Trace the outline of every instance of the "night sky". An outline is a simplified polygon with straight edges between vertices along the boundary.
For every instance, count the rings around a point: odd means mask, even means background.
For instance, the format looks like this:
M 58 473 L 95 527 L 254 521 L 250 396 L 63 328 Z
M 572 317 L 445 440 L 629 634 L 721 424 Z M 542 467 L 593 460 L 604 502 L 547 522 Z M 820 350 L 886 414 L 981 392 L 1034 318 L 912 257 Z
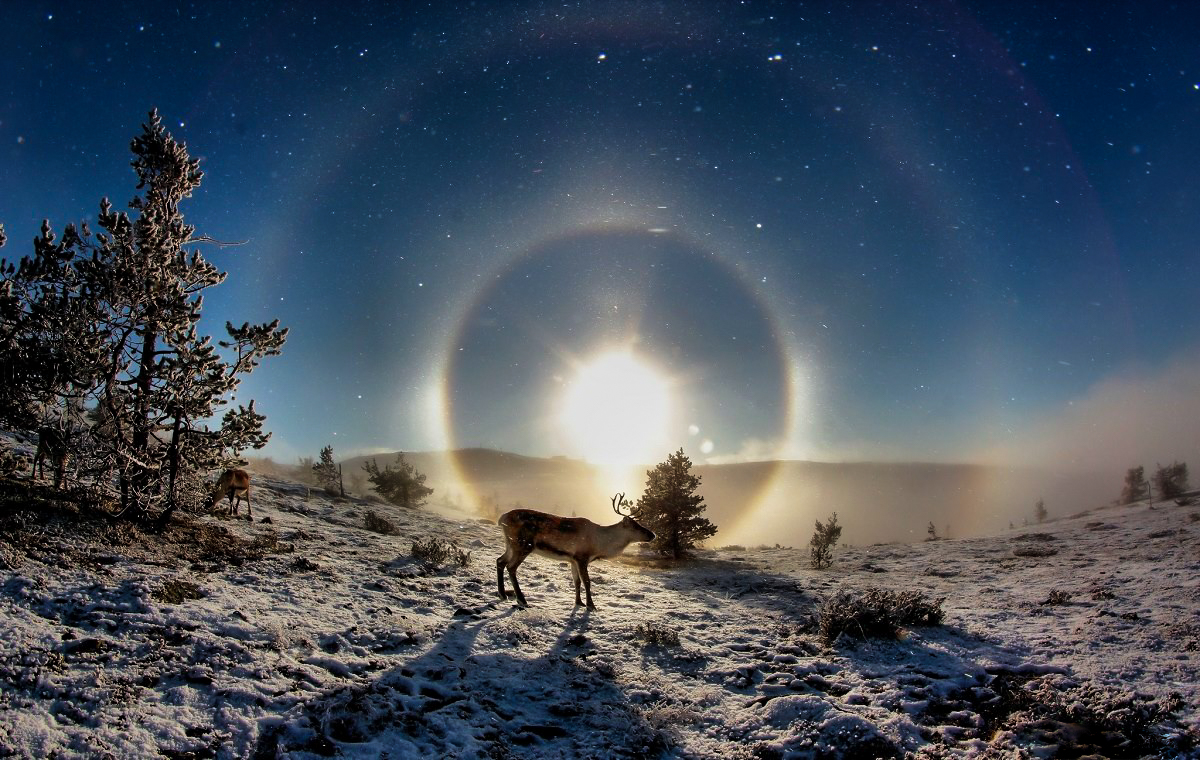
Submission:
M 292 330 L 283 353 L 243 383 L 238 399 L 255 398 L 275 436 L 265 453 L 287 462 L 332 443 L 339 457 L 368 451 L 483 446 L 530 454 L 658 461 L 680 446 L 699 462 L 761 457 L 967 461 L 996 456 L 1113 458 L 1128 465 L 1195 456 L 1200 434 L 1200 9 L 1190 3 L 767 3 L 256 3 L 5 3 L 0 9 L 0 212 L 10 238 L 5 257 L 27 254 L 43 217 L 57 227 L 93 217 L 103 195 L 123 206 L 135 192 L 128 145 L 152 107 L 201 162 L 205 182 L 183 210 L 198 232 L 243 246 L 202 250 L 231 276 L 205 296 L 205 326 L 277 319 Z M 617 399 L 573 394 L 587 376 Z M 608 359 L 619 371 L 594 373 Z

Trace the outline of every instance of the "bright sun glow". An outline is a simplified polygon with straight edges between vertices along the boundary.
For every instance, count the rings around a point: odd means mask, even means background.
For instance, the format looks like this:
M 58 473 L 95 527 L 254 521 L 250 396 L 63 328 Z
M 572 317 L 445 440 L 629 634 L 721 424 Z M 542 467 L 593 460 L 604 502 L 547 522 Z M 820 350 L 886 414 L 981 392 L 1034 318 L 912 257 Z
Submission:
M 561 423 L 580 453 L 590 461 L 608 464 L 637 464 L 651 462 L 665 450 L 670 409 L 668 382 L 661 375 L 629 353 L 614 352 L 602 355 L 581 367 L 568 386 L 560 416 Z

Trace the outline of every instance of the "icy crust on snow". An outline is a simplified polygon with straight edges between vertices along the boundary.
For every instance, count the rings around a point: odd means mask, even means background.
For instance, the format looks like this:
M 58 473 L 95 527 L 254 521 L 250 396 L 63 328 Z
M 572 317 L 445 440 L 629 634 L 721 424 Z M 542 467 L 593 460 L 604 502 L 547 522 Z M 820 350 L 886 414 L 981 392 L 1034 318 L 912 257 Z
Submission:
M 810 570 L 806 548 L 703 551 L 691 564 L 671 565 L 632 548 L 623 559 L 593 563 L 595 612 L 575 607 L 570 570 L 563 564 L 531 557 L 518 571 L 530 608 L 497 599 L 495 565 L 504 541 L 495 524 L 325 496 L 288 481 L 258 478 L 253 513 L 271 524 L 203 517 L 199 525 L 226 529 L 257 547 L 251 555 L 224 564 L 202 554 L 163 551 L 156 538 L 118 527 L 78 526 L 59 516 L 12 509 L 0 517 L 2 636 L 0 643 L 0 754 L 22 757 L 463 757 L 628 758 L 641 757 L 1051 757 L 1119 738 L 1128 725 L 1153 724 L 1159 738 L 1197 727 L 1200 614 L 1200 526 L 1189 507 L 1112 507 L 991 538 L 838 549 L 832 570 Z M 918 591 L 943 600 L 944 625 L 904 630 L 898 640 L 840 638 L 828 647 L 817 638 L 814 617 L 824 598 L 867 586 Z M 409 555 L 413 539 L 452 540 L 473 554 L 469 565 L 428 571 Z M 398 535 L 373 534 L 362 527 L 368 509 L 395 523 Z M 1183 725 L 1153 707 L 1171 702 Z M 1087 723 L 1098 704 L 1105 713 L 1102 727 Z

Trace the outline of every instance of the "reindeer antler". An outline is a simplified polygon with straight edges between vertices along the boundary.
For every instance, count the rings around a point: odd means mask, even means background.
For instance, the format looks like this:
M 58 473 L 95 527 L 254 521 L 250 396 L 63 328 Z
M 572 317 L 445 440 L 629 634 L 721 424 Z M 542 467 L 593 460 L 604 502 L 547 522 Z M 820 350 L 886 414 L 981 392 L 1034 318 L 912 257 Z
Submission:
M 619 507 L 626 506 L 631 506 L 629 502 L 625 498 L 625 494 L 622 492 L 613 496 L 611 500 L 613 505 L 614 510 L 618 515 L 625 516 L 629 516 L 629 514 L 621 511 Z

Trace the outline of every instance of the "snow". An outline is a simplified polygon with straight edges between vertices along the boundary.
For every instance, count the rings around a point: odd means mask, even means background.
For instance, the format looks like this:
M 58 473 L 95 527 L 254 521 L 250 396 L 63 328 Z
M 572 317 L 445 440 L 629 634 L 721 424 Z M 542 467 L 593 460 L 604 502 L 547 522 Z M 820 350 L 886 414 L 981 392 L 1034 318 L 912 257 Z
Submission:
M 147 535 L 124 523 L 78 518 L 9 500 L 0 513 L 0 755 L 117 757 L 588 758 L 969 757 L 1076 757 L 1092 745 L 1123 755 L 1200 756 L 1180 743 L 1197 729 L 1200 694 L 1200 508 L 1168 504 L 1109 507 L 992 537 L 837 549 L 831 570 L 811 570 L 806 547 L 703 550 L 692 563 L 670 564 L 631 546 L 624 557 L 591 565 L 597 611 L 576 608 L 568 566 L 532 557 L 518 570 L 529 608 L 497 599 L 495 561 L 505 546 L 498 526 L 467 516 L 404 511 L 379 503 L 333 498 L 286 480 L 255 475 L 254 524 L 211 515 L 176 522 L 165 536 Z M 897 640 L 840 638 L 828 647 L 818 637 L 814 619 L 824 599 L 869 587 L 921 592 L 945 603 L 943 625 L 906 629 Z M 472 554 L 470 564 L 429 570 L 409 555 L 413 539 L 450 539 Z M 1174 749 L 1116 748 L 1112 725 L 1131 725 L 1154 704 L 1173 707 L 1174 718 L 1150 711 L 1153 740 L 1175 742 Z M 375 510 L 399 527 L 397 536 L 364 530 L 366 510 Z

